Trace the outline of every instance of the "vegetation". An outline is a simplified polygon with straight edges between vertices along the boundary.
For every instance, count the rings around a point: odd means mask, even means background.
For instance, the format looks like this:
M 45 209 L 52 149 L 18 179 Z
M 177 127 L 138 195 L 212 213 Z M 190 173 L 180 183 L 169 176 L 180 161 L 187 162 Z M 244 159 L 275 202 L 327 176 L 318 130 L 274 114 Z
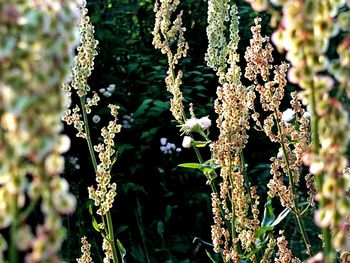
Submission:
M 288 0 L 207 0 L 131 0 L 51 1 L 0 1 L 0 262 L 205 262 L 350 262 L 349 199 L 350 178 L 348 145 L 349 137 L 350 2 L 331 0 L 302 1 Z

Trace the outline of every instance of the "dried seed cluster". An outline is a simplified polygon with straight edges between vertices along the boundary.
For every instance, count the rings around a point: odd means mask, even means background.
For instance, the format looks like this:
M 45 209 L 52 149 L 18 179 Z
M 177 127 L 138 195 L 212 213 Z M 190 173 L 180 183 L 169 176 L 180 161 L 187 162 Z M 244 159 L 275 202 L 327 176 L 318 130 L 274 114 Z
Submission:
M 162 53 L 167 55 L 168 66 L 167 76 L 165 80 L 167 89 L 173 96 L 170 101 L 172 114 L 177 121 L 181 123 L 185 119 L 184 115 L 183 96 L 180 87 L 182 83 L 182 78 L 183 74 L 181 70 L 176 71 L 176 66 L 181 58 L 187 56 L 188 44 L 183 36 L 186 29 L 182 24 L 182 10 L 177 16 L 175 20 L 171 22 L 171 17 L 176 10 L 180 2 L 179 0 L 157 0 L 155 3 L 154 10 L 156 17 L 154 29 L 152 33 L 153 35 L 153 44 L 156 49 L 160 49 Z

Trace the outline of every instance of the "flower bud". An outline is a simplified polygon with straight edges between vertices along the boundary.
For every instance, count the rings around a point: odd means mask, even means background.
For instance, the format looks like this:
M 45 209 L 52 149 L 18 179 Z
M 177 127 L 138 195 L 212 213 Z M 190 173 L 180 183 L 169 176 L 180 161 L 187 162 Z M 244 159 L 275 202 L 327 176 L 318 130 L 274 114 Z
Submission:
M 190 148 L 192 144 L 192 138 L 189 136 L 184 136 L 183 140 L 182 145 L 184 148 Z

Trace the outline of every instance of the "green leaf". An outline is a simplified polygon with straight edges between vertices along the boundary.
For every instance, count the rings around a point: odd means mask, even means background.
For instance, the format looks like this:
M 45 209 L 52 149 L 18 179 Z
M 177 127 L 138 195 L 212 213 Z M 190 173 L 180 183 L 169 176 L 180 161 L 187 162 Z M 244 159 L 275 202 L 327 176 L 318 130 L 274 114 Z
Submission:
M 119 239 L 117 239 L 117 244 L 119 252 L 121 256 L 122 262 L 123 263 L 125 262 L 126 250 L 123 245 Z
M 162 237 L 160 238 L 163 238 L 164 230 L 164 223 L 162 221 L 158 221 L 157 226 L 157 230 L 158 234 Z
M 219 166 L 215 166 L 206 164 L 192 163 L 182 163 L 184 164 L 179 164 L 178 167 L 188 168 L 201 170 L 202 171 L 205 173 L 207 173 L 213 171 L 218 168 L 219 168 Z
M 118 228 L 116 232 L 117 236 L 118 235 L 123 232 L 130 227 L 128 226 L 124 225 L 119 227 Z
M 98 226 L 98 223 L 94 217 L 92 217 L 92 225 L 94 229 L 98 232 L 100 232 L 100 230 Z
M 258 238 L 259 238 L 264 234 L 269 231 L 273 230 L 274 227 L 272 226 L 266 226 L 264 227 L 260 227 L 255 233 L 255 237 Z
M 267 201 L 264 206 L 264 213 L 261 225 L 262 227 L 269 226 L 271 225 L 276 218 L 276 215 L 275 217 L 272 205 L 271 197 L 268 197 Z
M 211 261 L 212 263 L 216 263 L 216 262 L 210 253 L 206 250 L 206 254 Z
M 273 230 L 276 225 L 277 225 L 289 214 L 290 210 L 291 209 L 285 208 L 278 216 L 273 222 L 268 225 L 260 227 L 255 233 L 255 235 L 258 239 L 259 238 L 264 234 L 269 231 Z
M 146 112 L 146 110 L 150 107 L 150 103 L 154 100 L 150 99 L 145 99 L 142 103 L 137 109 L 134 113 L 133 116 L 135 118 L 141 115 Z
M 91 200 L 88 200 L 87 204 L 90 215 L 93 216 L 93 207 L 94 203 L 93 200 L 89 199 Z
M 198 148 L 199 148 L 207 146 L 210 142 L 208 141 L 192 141 L 192 145 Z
M 184 163 L 177 165 L 180 167 L 188 168 L 197 169 L 201 170 L 202 169 L 202 165 L 198 163 Z
M 271 226 L 275 226 L 277 225 L 289 214 L 290 210 L 289 208 L 285 208 L 278 216 L 276 220 L 271 224 Z

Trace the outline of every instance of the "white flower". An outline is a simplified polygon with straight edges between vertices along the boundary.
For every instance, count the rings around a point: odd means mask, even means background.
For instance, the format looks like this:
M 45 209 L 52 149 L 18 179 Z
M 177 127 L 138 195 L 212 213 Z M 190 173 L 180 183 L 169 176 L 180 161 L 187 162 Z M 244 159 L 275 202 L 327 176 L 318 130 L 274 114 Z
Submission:
M 106 89 L 105 91 L 105 88 L 102 88 L 98 90 L 102 93 L 105 93 Z
M 179 153 L 183 150 L 180 148 L 176 148 L 176 152 Z
M 277 158 L 282 159 L 284 155 L 283 154 L 282 148 L 279 148 L 278 155 L 277 153 Z
M 303 117 L 307 119 L 311 119 L 311 115 L 309 111 L 305 111 L 307 112 L 304 112 Z
M 187 120 L 186 119 L 185 126 L 189 129 L 191 130 L 192 129 L 197 125 L 199 124 L 198 119 L 196 118 L 191 118 Z
M 161 146 L 162 145 L 166 145 L 167 141 L 167 138 L 164 138 L 164 137 L 160 139 Z
M 56 154 L 50 154 L 45 160 L 45 167 L 48 173 L 51 174 L 58 173 L 62 173 L 64 169 L 64 157 L 60 155 Z
M 109 97 L 113 94 L 111 92 L 107 91 L 102 94 L 106 97 Z
M 207 116 L 200 118 L 198 121 L 200 126 L 204 129 L 206 129 L 210 127 L 211 125 L 211 121 L 208 116 Z
M 310 166 L 309 169 L 310 173 L 314 174 L 315 175 L 316 175 L 322 172 L 324 167 L 324 163 L 320 161 L 313 161 Z
M 107 88 L 108 91 L 113 92 L 115 89 L 115 84 L 110 84 Z
M 283 112 L 282 117 L 282 121 L 287 123 L 293 120 L 293 119 L 295 115 L 294 109 L 293 111 L 291 108 L 289 108 Z
M 8 130 L 11 131 L 15 131 L 17 127 L 17 121 L 16 117 L 13 113 L 7 112 L 5 112 L 2 117 L 1 120 L 1 124 L 3 128 Z
M 168 143 L 166 147 L 170 150 L 175 150 L 176 149 L 176 145 L 172 143 Z
M 166 153 L 167 150 L 165 146 L 161 146 L 160 148 L 161 152 Z
M 100 122 L 101 119 L 99 115 L 94 115 L 92 119 L 95 124 L 96 122 L 96 124 Z
M 61 154 L 65 153 L 66 152 L 70 149 L 71 144 L 71 140 L 70 139 L 67 135 L 64 134 L 60 136 L 58 144 L 56 147 L 57 152 Z
M 192 138 L 189 136 L 184 136 L 183 140 L 182 145 L 184 148 L 190 148 L 192 143 Z

